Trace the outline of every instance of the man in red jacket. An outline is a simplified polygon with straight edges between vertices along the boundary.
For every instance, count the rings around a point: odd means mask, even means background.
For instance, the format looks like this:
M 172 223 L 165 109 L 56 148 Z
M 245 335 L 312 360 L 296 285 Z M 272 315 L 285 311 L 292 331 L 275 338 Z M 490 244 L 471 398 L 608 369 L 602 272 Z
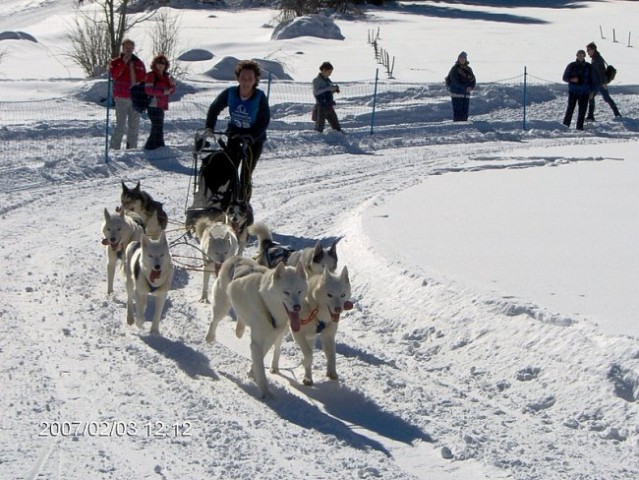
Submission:
M 127 128 L 127 137 L 126 148 L 137 148 L 140 116 L 132 107 L 130 89 L 133 85 L 145 81 L 146 71 L 144 64 L 133 52 L 135 44 L 131 39 L 125 39 L 122 43 L 122 53 L 110 61 L 110 73 L 113 83 L 113 96 L 115 101 L 116 121 L 110 144 L 110 149 L 120 149 L 125 128 Z

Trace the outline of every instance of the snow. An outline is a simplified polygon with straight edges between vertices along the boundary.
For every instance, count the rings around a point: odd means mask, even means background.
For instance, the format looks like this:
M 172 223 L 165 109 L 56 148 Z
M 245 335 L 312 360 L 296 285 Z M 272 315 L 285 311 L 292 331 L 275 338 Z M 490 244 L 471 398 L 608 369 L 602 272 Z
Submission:
M 227 57 L 267 59 L 281 64 L 294 81 L 309 84 L 322 60 L 335 64 L 333 79 L 341 84 L 372 79 L 376 67 L 366 35 L 379 28 L 382 47 L 397 58 L 392 82 L 423 82 L 422 105 L 403 109 L 412 91 L 389 93 L 397 107 L 381 116 L 382 127 L 371 137 L 364 121 L 348 120 L 348 136 L 289 127 L 284 118 L 272 123 L 266 148 L 254 177 L 253 205 L 258 219 L 270 226 L 278 240 L 298 248 L 339 238 L 338 255 L 352 277 L 354 309 L 343 316 L 337 338 L 338 383 L 321 377 L 326 364 L 319 348 L 314 356 L 315 386 L 302 386 L 301 352 L 289 336 L 283 344 L 280 375 L 267 374 L 276 398 L 264 402 L 250 377 L 249 340 L 235 338 L 230 317 L 220 322 L 216 344 L 204 342 L 211 307 L 199 303 L 201 275 L 178 267 L 158 337 L 126 324 L 124 282 L 117 276 L 113 298 L 106 295 L 105 261 L 100 232 L 103 209 L 117 206 L 121 181 L 137 181 L 163 203 L 172 221 L 168 236 L 178 238 L 189 184 L 190 144 L 170 131 L 172 108 L 167 114 L 167 148 L 155 155 L 136 150 L 115 153 L 107 165 L 89 137 L 77 151 L 69 152 L 50 141 L 48 159 L 31 154 L 35 142 L 26 141 L 20 158 L 3 158 L 1 189 L 0 371 L 2 422 L 0 429 L 0 479 L 164 478 L 312 479 L 347 478 L 420 479 L 627 479 L 639 477 L 639 330 L 636 324 L 638 206 L 637 137 L 639 113 L 637 51 L 624 43 L 639 12 L 639 3 L 622 1 L 450 3 L 399 2 L 398 7 L 366 10 L 366 19 L 335 18 L 344 41 L 307 36 L 271 41 L 273 9 L 179 9 L 185 51 L 212 52 L 213 58 L 195 54 L 188 83 L 199 85 L 216 63 Z M 37 41 L 8 38 L 1 41 L 0 102 L 68 97 L 88 89 L 81 71 L 65 58 L 65 27 L 76 12 L 74 1 L 4 0 L 0 5 L 0 32 L 25 32 Z M 565 86 L 555 84 L 576 51 L 593 39 L 620 72 L 610 90 L 624 117 L 614 121 L 608 106 L 598 101 L 598 121 L 580 132 L 562 127 Z M 467 51 L 478 80 L 468 124 L 453 124 L 441 83 L 445 74 L 460 51 Z M 510 100 L 519 91 L 502 80 L 520 76 L 524 66 L 539 80 L 538 114 L 524 131 Z M 84 131 L 52 123 L 47 132 L 62 143 Z M 150 40 L 142 25 L 133 34 L 142 58 L 150 60 Z M 0 128 L 1 141 L 17 140 L 33 123 Z M 189 253 L 188 246 L 175 246 L 174 255 Z

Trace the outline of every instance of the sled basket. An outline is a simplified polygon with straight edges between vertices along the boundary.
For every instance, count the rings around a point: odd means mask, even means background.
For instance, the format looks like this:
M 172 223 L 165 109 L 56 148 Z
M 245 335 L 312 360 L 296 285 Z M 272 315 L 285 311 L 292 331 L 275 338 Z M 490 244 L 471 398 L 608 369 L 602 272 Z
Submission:
M 244 160 L 237 152 L 229 149 L 226 142 L 217 136 L 226 136 L 226 132 L 213 132 L 213 137 L 205 131 L 196 131 L 194 141 L 192 176 L 193 184 L 191 204 L 186 210 L 186 226 L 187 230 L 192 228 L 201 216 L 222 217 L 233 199 L 241 198 L 245 193 L 241 176 Z

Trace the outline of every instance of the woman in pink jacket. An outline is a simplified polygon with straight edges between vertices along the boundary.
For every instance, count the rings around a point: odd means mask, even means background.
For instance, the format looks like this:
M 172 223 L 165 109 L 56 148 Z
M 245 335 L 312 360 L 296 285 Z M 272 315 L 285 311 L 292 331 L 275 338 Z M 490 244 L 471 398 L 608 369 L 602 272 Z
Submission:
M 151 129 L 149 137 L 144 148 L 147 150 L 153 150 L 165 146 L 163 134 L 165 111 L 168 110 L 169 100 L 169 96 L 175 92 L 175 82 L 168 72 L 170 64 L 167 58 L 163 55 L 158 55 L 152 60 L 150 72 L 146 75 L 145 88 L 145 94 L 152 96 L 151 102 L 147 110 L 151 124 Z

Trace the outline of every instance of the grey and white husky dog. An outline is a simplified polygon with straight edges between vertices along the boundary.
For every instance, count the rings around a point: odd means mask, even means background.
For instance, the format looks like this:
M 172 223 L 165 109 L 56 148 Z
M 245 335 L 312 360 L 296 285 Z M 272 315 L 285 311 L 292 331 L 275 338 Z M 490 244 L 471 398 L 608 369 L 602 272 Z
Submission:
M 132 211 L 141 216 L 144 220 L 145 233 L 152 238 L 158 239 L 160 231 L 165 231 L 168 224 L 168 217 L 161 202 L 154 200 L 148 192 L 141 190 L 139 180 L 134 188 L 129 188 L 122 180 L 121 204 L 121 208 L 126 211 Z
M 202 290 L 200 302 L 208 303 L 209 280 L 212 273 L 217 276 L 224 261 L 233 256 L 238 255 L 239 245 L 238 240 L 233 228 L 227 222 L 217 221 L 210 217 L 204 216 L 196 220 L 195 229 L 195 235 L 199 242 L 200 250 L 202 254 L 203 268 L 203 275 Z
M 159 325 L 166 298 L 171 286 L 173 274 L 173 265 L 165 233 L 161 230 L 158 240 L 153 240 L 145 234 L 141 234 L 140 241 L 130 243 L 126 250 L 125 270 L 127 293 L 127 323 L 131 326 L 134 322 L 142 329 L 149 294 L 156 297 L 151 333 L 159 334 Z
M 104 210 L 104 219 L 101 230 L 103 238 L 102 243 L 105 247 L 107 262 L 107 294 L 109 295 L 113 293 L 114 280 L 116 265 L 119 259 L 121 261 L 120 266 L 124 267 L 124 254 L 127 247 L 131 242 L 139 240 L 143 230 L 143 220 L 140 216 L 133 212 L 126 212 L 121 209 L 119 213 L 110 214 L 106 207 Z
M 272 268 L 281 262 L 293 267 L 298 263 L 302 263 L 309 277 L 314 275 L 318 275 L 322 273 L 324 266 L 328 267 L 329 271 L 333 272 L 337 269 L 338 259 L 336 247 L 339 240 L 334 241 L 328 248 L 324 248 L 319 241 L 312 247 L 308 247 L 297 251 L 288 246 L 282 245 L 274 241 L 270 230 L 263 222 L 257 222 L 249 228 L 249 233 L 258 237 L 258 252 L 255 258 L 259 264 Z

